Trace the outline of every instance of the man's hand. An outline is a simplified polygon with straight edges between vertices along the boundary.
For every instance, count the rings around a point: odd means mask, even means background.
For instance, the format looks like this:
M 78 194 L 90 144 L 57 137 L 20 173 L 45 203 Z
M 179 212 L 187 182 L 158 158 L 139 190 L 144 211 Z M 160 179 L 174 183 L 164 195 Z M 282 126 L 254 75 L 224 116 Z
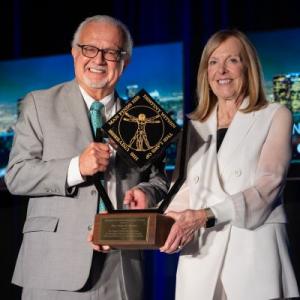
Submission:
M 108 145 L 109 144 L 97 143 L 93 142 L 83 151 L 79 157 L 79 166 L 80 172 L 82 176 L 91 176 L 97 173 L 98 172 L 103 172 L 106 170 L 109 163 L 110 153 L 111 151 Z
M 137 188 L 134 188 L 127 191 L 124 198 L 124 205 L 132 209 L 143 209 L 148 208 L 148 200 L 146 194 L 141 190 Z
M 93 235 L 94 227 L 92 227 L 88 234 L 87 240 L 90 244 L 92 248 L 96 251 L 100 252 L 107 253 L 111 250 L 110 246 L 106 245 L 102 245 L 94 244 L 93 241 Z

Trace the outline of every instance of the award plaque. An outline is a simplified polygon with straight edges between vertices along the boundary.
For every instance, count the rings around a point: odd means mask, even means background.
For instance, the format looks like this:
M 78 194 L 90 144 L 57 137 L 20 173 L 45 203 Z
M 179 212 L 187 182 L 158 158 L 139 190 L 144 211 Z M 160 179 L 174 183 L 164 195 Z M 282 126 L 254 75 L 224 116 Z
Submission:
M 127 210 L 123 213 L 116 213 L 114 212 L 106 214 L 97 214 L 95 218 L 94 229 L 94 238 L 93 242 L 97 244 L 108 245 L 114 248 L 129 249 L 155 249 L 160 247 L 164 244 L 170 230 L 174 222 L 172 218 L 165 216 L 161 213 L 142 210 L 142 212 L 138 211 Z
M 162 151 L 176 136 L 179 132 L 180 128 L 163 109 L 145 90 L 141 90 L 118 112 L 109 120 L 104 124 L 102 128 L 118 147 L 119 152 L 124 154 L 127 158 L 139 167 L 143 167 L 151 162 L 160 155 Z
M 156 159 L 161 155 L 164 150 L 174 139 L 181 130 L 181 129 L 162 108 L 145 90 L 142 90 L 127 102 L 125 106 L 103 125 L 102 130 L 113 140 L 117 150 L 126 160 L 131 162 L 139 168 L 147 168 Z M 93 240 L 94 244 L 107 245 L 119 249 L 157 249 L 164 245 L 165 241 L 174 222 L 172 218 L 168 217 L 163 214 L 175 194 L 179 189 L 184 180 L 183 172 L 178 173 L 182 173 L 175 182 L 165 198 L 161 201 L 159 206 L 155 208 L 143 209 L 114 209 L 110 200 L 104 188 L 101 183 L 96 185 L 99 193 L 107 209 L 108 213 L 102 214 L 97 214 L 95 218 Z M 184 125 L 183 138 L 185 135 L 185 127 Z M 182 137 L 182 147 L 185 142 Z

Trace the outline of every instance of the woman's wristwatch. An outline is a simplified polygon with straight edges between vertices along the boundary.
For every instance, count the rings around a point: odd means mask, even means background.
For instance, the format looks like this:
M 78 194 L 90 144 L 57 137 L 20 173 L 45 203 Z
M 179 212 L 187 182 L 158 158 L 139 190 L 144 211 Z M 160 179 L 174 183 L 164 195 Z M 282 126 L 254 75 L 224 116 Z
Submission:
M 206 224 L 206 226 L 204 227 L 209 228 L 215 226 L 216 220 L 215 216 L 213 212 L 210 208 L 206 208 L 204 209 L 205 211 L 207 219 Z

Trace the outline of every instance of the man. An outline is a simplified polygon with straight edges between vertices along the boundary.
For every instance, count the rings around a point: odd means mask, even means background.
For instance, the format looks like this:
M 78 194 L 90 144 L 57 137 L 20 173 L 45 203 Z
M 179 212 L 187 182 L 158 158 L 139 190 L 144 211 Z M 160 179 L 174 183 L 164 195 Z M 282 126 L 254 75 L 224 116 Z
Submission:
M 89 117 L 89 109 L 94 101 L 100 101 L 104 106 L 104 116 L 107 120 L 121 108 L 122 102 L 114 93 L 115 86 L 130 58 L 132 49 L 132 40 L 127 28 L 119 21 L 107 16 L 94 16 L 81 23 L 74 35 L 72 46 L 75 70 L 75 80 L 55 86 L 47 90 L 37 91 L 28 94 L 23 101 L 22 110 L 16 126 L 14 143 L 11 153 L 6 178 L 7 186 L 11 193 L 30 196 L 27 216 L 23 231 L 23 239 L 12 282 L 23 287 L 22 299 L 70 299 L 74 300 L 97 299 L 142 299 L 141 255 L 140 251 L 127 251 L 111 250 L 106 246 L 93 245 L 90 229 L 99 205 L 99 197 L 92 176 L 99 172 L 104 172 L 105 187 L 115 207 L 122 208 L 123 202 L 131 208 L 143 208 L 153 205 L 163 198 L 168 188 L 163 163 L 158 162 L 142 172 L 131 166 L 118 156 L 107 144 L 94 142 Z

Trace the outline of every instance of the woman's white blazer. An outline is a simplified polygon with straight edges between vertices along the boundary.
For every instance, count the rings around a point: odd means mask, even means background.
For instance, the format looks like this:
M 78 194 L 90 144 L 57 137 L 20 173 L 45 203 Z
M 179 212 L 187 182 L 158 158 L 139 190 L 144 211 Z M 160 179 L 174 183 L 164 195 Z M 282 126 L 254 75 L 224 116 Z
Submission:
M 220 278 L 229 300 L 257 300 L 278 299 L 282 297 L 295 297 L 299 295 L 296 281 L 288 252 L 287 235 L 285 229 L 286 219 L 282 202 L 282 192 L 291 155 L 291 129 L 292 123 L 291 114 L 285 107 L 275 103 L 271 103 L 261 110 L 249 113 L 237 112 L 226 134 L 218 153 L 216 152 L 217 110 L 216 108 L 205 122 L 190 121 L 187 148 L 187 179 L 168 210 L 176 209 L 176 207 L 197 209 L 211 207 L 215 213 L 218 221 L 215 227 L 204 229 L 195 234 L 195 239 L 182 250 L 178 265 L 176 285 L 176 300 L 209 300 L 213 298 L 217 282 Z M 247 97 L 241 107 L 247 105 Z

